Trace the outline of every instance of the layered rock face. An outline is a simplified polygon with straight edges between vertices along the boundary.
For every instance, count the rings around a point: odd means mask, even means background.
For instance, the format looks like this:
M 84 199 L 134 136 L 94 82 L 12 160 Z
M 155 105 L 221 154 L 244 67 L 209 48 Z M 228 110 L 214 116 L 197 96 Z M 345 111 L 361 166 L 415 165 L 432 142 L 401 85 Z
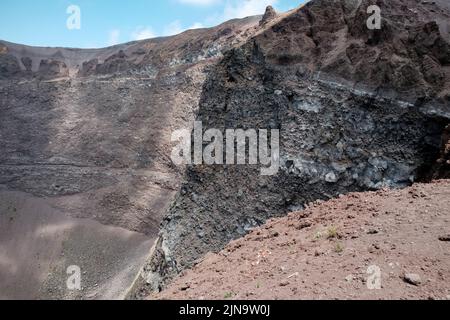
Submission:
M 400 188 L 426 176 L 438 156 L 442 132 L 450 120 L 449 8 L 447 2 L 377 1 L 382 17 L 381 30 L 372 30 L 367 27 L 367 9 L 374 1 L 326 1 L 316 0 L 284 17 L 240 47 L 232 50 L 215 67 L 203 86 L 197 119 L 203 123 L 204 130 L 215 128 L 223 132 L 227 129 L 280 129 L 280 171 L 274 176 L 261 176 L 259 166 L 218 165 L 214 166 L 192 166 L 187 169 L 184 183 L 163 223 L 159 241 L 143 274 L 148 290 L 159 290 L 176 274 L 194 264 L 209 251 L 218 251 L 231 240 L 241 236 L 267 219 L 301 209 L 305 203 L 319 199 L 328 199 L 352 191 L 376 190 L 388 187 Z
M 223 56 L 223 52 L 244 41 L 258 30 L 259 16 L 226 23 L 215 28 L 188 31 L 178 36 L 136 42 L 103 49 L 34 48 L 0 41 L 0 196 L 9 204 L 2 207 L 1 224 L 8 223 L 7 230 L 25 230 L 22 243 L 10 232 L 4 234 L 0 246 L 1 255 L 12 265 L 0 272 L 0 291 L 5 292 L 5 298 L 77 298 L 65 288 L 66 275 L 65 268 L 73 264 L 80 266 L 82 270 L 88 270 L 85 290 L 78 293 L 79 297 L 118 298 L 123 296 L 140 267 L 150 251 L 153 241 L 157 235 L 162 218 L 178 189 L 183 170 L 173 165 L 170 158 L 171 149 L 170 140 L 172 131 L 181 128 L 189 128 L 194 120 L 203 83 L 210 66 Z M 40 230 L 54 230 L 51 253 L 43 254 L 40 246 L 27 246 L 28 242 L 40 244 Z M 117 234 L 133 234 L 112 240 L 110 249 L 103 248 L 95 241 L 88 242 L 79 239 L 108 238 L 111 228 L 117 228 Z M 19 203 L 36 203 L 57 213 L 34 211 L 30 206 L 18 207 Z M 21 256 L 30 256 L 30 261 L 20 262 L 21 257 L 16 257 L 17 247 L 27 248 Z M 42 271 L 36 274 L 22 268 L 24 264 L 34 266 Z M 121 290 L 112 285 L 115 276 L 120 276 Z M 121 269 L 122 261 L 128 261 L 129 265 Z M 34 283 L 32 288 L 19 283 Z M 12 288 L 24 288 L 19 292 L 14 292 Z M 122 250 L 134 246 L 136 250 Z
M 277 17 L 277 13 L 276 12 L 272 6 L 268 6 L 260 22 L 260 26 L 262 26 L 266 24 L 271 21 Z
M 30 297 L 71 298 L 142 297 L 152 290 L 160 290 L 175 275 L 196 263 L 205 253 L 222 249 L 230 240 L 241 236 L 270 218 L 301 209 L 309 201 L 331 198 L 347 192 L 409 186 L 415 180 L 428 176 L 441 148 L 442 134 L 450 119 L 450 6 L 447 1 L 379 0 L 316 0 L 286 14 L 277 14 L 269 7 L 264 16 L 231 21 L 212 29 L 191 30 L 177 36 L 130 43 L 103 49 L 33 48 L 0 41 L 0 196 L 8 203 L 0 220 L 11 224 L 7 229 L 21 231 L 17 224 L 26 225 L 27 241 L 33 243 L 43 230 L 60 243 L 48 253 L 48 260 L 39 274 L 33 275 Z M 261 176 L 260 165 L 221 165 L 175 166 L 170 157 L 172 151 L 171 134 L 178 129 L 192 129 L 194 120 L 202 121 L 203 129 L 272 129 L 280 131 L 280 167 L 274 176 Z M 77 296 L 65 290 L 66 266 L 78 263 L 88 271 L 87 288 Z M 30 273 L 28 269 L 15 273 L 14 236 L 5 233 L 7 238 L 0 243 L 12 264 L 0 276 L 10 286 Z M 33 203 L 55 212 L 37 222 L 25 218 L 34 214 L 28 205 L 16 218 L 13 203 Z M 381 8 L 381 29 L 367 29 L 367 8 L 374 3 Z M 136 268 L 128 270 L 121 261 L 140 267 L 150 251 L 151 255 L 130 292 L 126 292 L 136 274 Z M 106 233 L 123 235 L 113 239 L 109 251 L 94 243 Z M 68 227 L 73 225 L 70 240 L 64 237 Z M 43 263 L 37 256 L 29 265 Z M 122 249 L 139 246 L 139 251 Z

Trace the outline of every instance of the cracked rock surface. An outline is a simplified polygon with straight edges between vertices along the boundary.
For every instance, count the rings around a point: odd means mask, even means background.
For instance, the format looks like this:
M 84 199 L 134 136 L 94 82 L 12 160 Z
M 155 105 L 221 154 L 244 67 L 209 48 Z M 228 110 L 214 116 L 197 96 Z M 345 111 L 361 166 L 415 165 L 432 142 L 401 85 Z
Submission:
M 438 157 L 442 134 L 449 121 L 450 101 L 448 94 L 450 79 L 448 18 L 450 13 L 448 2 L 420 3 L 416 1 L 378 1 L 383 13 L 382 30 L 369 30 L 366 26 L 368 1 L 327 1 L 315 0 L 288 14 L 241 46 L 228 52 L 205 81 L 196 118 L 205 128 L 230 129 L 280 129 L 280 149 L 281 167 L 276 175 L 265 177 L 260 175 L 259 167 L 227 165 L 188 167 L 182 187 L 163 222 L 159 240 L 153 256 L 144 270 L 141 293 L 162 289 L 178 273 L 193 266 L 209 252 L 218 252 L 230 241 L 244 236 L 251 228 L 262 224 L 268 219 L 302 209 L 308 203 L 318 199 L 327 200 L 349 192 L 405 187 L 425 177 Z

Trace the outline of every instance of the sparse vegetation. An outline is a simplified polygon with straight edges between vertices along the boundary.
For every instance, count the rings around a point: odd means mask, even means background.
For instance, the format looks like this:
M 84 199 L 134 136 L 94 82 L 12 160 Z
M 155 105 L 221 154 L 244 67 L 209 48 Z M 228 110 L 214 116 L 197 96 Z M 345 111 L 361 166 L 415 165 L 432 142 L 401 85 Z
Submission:
M 321 239 L 323 236 L 322 232 L 318 231 L 319 232 L 316 232 L 314 236 L 313 241 L 317 241 Z
M 338 237 L 338 232 L 336 227 L 334 226 L 332 226 L 327 229 L 327 238 L 329 239 L 333 239 Z
M 232 292 L 227 292 L 226 294 L 225 292 L 224 299 L 231 299 L 234 295 L 234 293 Z
M 342 253 L 344 251 L 344 247 L 342 243 L 338 242 L 338 244 L 337 242 L 334 249 L 336 253 Z

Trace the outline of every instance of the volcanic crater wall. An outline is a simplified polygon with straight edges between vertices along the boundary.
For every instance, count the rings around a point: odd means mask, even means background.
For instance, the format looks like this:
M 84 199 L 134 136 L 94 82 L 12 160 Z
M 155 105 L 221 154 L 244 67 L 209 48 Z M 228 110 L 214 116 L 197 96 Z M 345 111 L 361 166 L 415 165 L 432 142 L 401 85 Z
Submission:
M 449 121 L 448 72 L 448 39 L 434 21 L 415 20 L 411 12 L 421 12 L 424 19 L 430 17 L 430 10 L 417 2 L 377 1 L 379 5 L 389 8 L 389 15 L 382 20 L 387 29 L 376 32 L 359 27 L 362 13 L 370 1 L 319 1 L 311 2 L 238 48 L 230 50 L 210 74 L 203 87 L 197 118 L 205 129 L 280 129 L 281 169 L 275 176 L 261 176 L 258 166 L 217 165 L 213 166 L 192 166 L 187 169 L 184 182 L 162 225 L 160 237 L 132 295 L 144 295 L 150 290 L 161 290 L 174 275 L 192 266 L 208 252 L 221 250 L 230 240 L 243 236 L 252 228 L 271 218 L 304 208 L 307 203 L 320 199 L 327 199 L 350 192 L 404 187 L 425 176 L 438 156 L 442 133 Z M 427 77 L 429 59 L 439 65 L 440 81 Z M 424 43 L 417 39 L 426 32 L 435 40 Z M 401 23 L 409 27 L 405 30 L 399 30 Z
M 0 255 L 6 266 L 0 270 L 0 297 L 13 298 L 92 299 L 121 298 L 145 260 L 158 233 L 163 216 L 179 188 L 179 175 L 184 173 L 183 169 L 173 166 L 170 157 L 170 133 L 174 130 L 188 126 L 193 122 L 208 65 L 216 62 L 224 50 L 244 41 L 258 30 L 258 16 L 227 22 L 214 28 L 191 30 L 175 36 L 134 42 L 101 49 L 80 49 L 32 47 L 0 41 L 0 215 L 1 223 Z M 75 294 L 66 288 L 66 267 L 77 264 L 83 272 L 83 290 Z
M 287 14 L 277 15 L 269 9 L 260 25 L 258 16 L 231 21 L 215 28 L 188 31 L 178 36 L 131 43 L 103 49 L 84 50 L 57 48 L 33 48 L 0 41 L 0 191 L 21 191 L 43 199 L 72 218 L 86 218 L 152 236 L 159 231 L 159 222 L 164 218 L 159 237 L 129 297 L 139 297 L 151 290 L 159 290 L 178 273 L 194 264 L 207 252 L 220 250 L 229 242 L 271 218 L 301 209 L 312 200 L 331 198 L 347 192 L 406 186 L 428 175 L 433 163 L 439 157 L 438 177 L 445 177 L 448 172 L 448 130 L 443 132 L 450 119 L 450 6 L 447 0 L 426 1 L 404 0 L 316 0 Z M 280 129 L 281 167 L 275 176 L 260 176 L 260 166 L 234 166 L 230 165 L 175 167 L 170 160 L 170 132 L 190 125 L 195 118 L 203 123 L 203 129 Z M 381 30 L 367 30 L 367 6 L 380 5 L 383 17 Z

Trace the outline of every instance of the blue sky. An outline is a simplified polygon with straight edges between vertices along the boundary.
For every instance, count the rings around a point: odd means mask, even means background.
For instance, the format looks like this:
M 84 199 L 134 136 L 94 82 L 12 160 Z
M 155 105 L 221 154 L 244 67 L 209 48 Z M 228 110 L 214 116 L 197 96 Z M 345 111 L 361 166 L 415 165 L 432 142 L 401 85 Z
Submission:
M 213 26 L 230 19 L 263 13 L 266 6 L 270 4 L 280 11 L 285 11 L 301 4 L 304 0 L 128 0 L 0 0 L 0 39 L 23 44 L 38 46 L 56 46 L 90 48 L 104 47 L 109 45 L 158 36 L 165 36 L 175 34 L 187 29 Z M 71 5 L 75 5 L 80 11 L 79 20 L 76 11 L 68 10 Z M 76 24 L 80 20 L 80 29 Z

